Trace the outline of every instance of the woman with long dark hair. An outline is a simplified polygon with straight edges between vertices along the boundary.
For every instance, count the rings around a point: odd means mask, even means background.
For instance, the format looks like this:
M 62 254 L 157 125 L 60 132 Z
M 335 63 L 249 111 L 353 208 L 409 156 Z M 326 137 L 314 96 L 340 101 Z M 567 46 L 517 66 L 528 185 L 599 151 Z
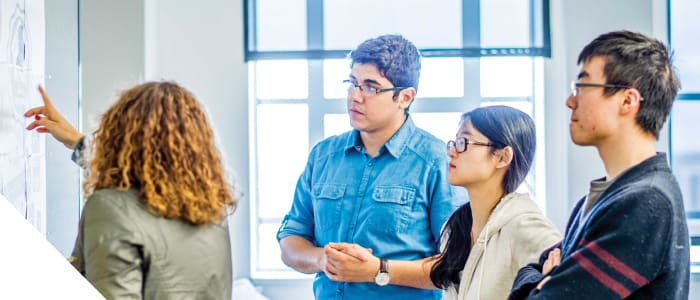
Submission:
M 561 240 L 561 236 L 551 222 L 546 219 L 528 194 L 515 192 L 525 179 L 533 163 L 536 142 L 534 122 L 527 114 L 508 106 L 491 106 L 476 109 L 463 114 L 455 140 L 447 142 L 450 164 L 448 180 L 451 185 L 466 187 L 470 201 L 456 210 L 447 221 L 441 233 L 441 253 L 421 260 L 389 260 L 383 266 L 389 275 L 389 284 L 405 286 L 421 289 L 445 289 L 444 299 L 507 299 L 518 269 L 538 260 L 540 253 Z M 357 245 L 344 243 L 331 243 L 331 247 L 356 258 L 360 267 L 352 269 L 335 269 L 344 273 L 343 282 L 372 282 L 372 277 L 382 275 L 381 262 L 370 250 Z
M 446 290 L 444 299 L 506 299 L 518 270 L 529 263 L 537 261 L 541 252 L 561 240 L 561 236 L 551 222 L 546 219 L 528 194 L 515 192 L 526 177 L 532 165 L 536 143 L 534 122 L 527 114 L 508 106 L 492 106 L 478 108 L 463 115 L 455 140 L 447 143 L 448 153 L 450 157 L 449 184 L 466 187 L 470 201 L 454 212 L 444 227 L 442 233 L 442 251 L 432 263 L 430 278 L 435 286 Z

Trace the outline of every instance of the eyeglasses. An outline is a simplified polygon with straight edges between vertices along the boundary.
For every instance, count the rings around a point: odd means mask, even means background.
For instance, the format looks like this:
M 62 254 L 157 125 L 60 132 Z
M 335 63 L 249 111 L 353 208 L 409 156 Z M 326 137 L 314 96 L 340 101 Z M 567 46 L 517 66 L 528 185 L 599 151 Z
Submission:
M 347 85 L 348 94 L 352 93 L 356 88 L 360 88 L 359 89 L 365 97 L 372 97 L 377 95 L 377 94 L 389 91 L 400 91 L 408 87 L 400 87 L 382 88 L 378 88 L 365 84 L 358 84 L 354 83 L 350 80 L 343 80 L 343 83 Z
M 486 143 L 468 140 L 465 136 L 460 138 L 455 139 L 457 140 L 451 140 L 446 143 L 448 152 L 453 149 L 455 149 L 457 153 L 462 153 L 466 151 L 468 147 L 469 144 L 474 145 L 486 146 L 490 147 L 494 147 L 495 145 L 490 143 Z
M 634 87 L 626 85 L 610 84 L 587 83 L 582 83 L 574 81 L 573 80 L 570 84 L 570 91 L 572 96 L 575 97 L 579 95 L 580 93 L 580 88 L 585 87 L 594 87 L 611 88 L 626 89 L 630 89 Z M 642 97 L 640 97 L 640 101 L 642 101 L 645 99 Z

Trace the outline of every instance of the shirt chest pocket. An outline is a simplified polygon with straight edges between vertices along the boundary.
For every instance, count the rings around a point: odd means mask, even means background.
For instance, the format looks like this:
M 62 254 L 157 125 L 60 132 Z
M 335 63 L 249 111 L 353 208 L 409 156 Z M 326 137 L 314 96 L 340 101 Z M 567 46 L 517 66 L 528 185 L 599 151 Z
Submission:
M 405 205 L 412 202 L 414 198 L 415 193 L 415 189 L 410 187 L 396 186 L 377 186 L 372 194 L 372 198 L 375 202 L 382 203 L 389 203 L 401 205 Z
M 373 208 L 368 219 L 374 230 L 377 230 L 389 233 L 404 232 L 406 231 L 410 222 L 410 215 L 415 199 L 415 188 L 411 187 L 391 185 L 377 186 L 371 194 L 371 201 Z
M 338 230 L 341 217 L 341 208 L 342 200 L 345 195 L 347 184 L 332 184 L 324 183 L 322 184 L 315 184 L 313 188 L 314 202 L 313 200 L 314 210 L 314 220 L 317 230 L 324 235 L 328 234 L 327 230 Z

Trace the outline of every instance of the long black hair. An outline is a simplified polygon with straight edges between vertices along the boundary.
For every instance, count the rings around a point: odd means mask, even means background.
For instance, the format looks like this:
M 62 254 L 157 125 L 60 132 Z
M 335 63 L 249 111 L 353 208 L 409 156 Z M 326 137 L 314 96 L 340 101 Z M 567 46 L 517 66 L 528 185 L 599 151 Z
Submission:
M 513 158 L 503 178 L 502 186 L 505 194 L 511 193 L 523 182 L 531 167 L 534 156 L 536 144 L 535 128 L 533 120 L 524 112 L 508 106 L 490 106 L 478 108 L 463 114 L 461 118 L 462 127 L 468 120 L 473 127 L 489 139 L 492 145 L 492 152 L 510 146 L 513 150 Z M 447 239 L 444 249 L 431 269 L 430 278 L 435 286 L 444 289 L 453 284 L 458 285 L 460 281 L 459 273 L 463 270 L 471 249 L 471 228 L 473 223 L 470 203 L 468 202 L 456 210 L 448 220 L 441 234 L 442 239 Z

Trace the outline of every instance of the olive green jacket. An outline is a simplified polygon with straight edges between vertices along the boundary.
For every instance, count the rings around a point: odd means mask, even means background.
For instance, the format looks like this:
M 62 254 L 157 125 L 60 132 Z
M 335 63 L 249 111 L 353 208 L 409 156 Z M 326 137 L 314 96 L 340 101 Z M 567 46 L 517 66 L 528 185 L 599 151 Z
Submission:
M 104 189 L 93 193 L 86 202 L 82 215 L 78 235 L 71 262 L 103 296 L 109 299 L 231 299 L 232 271 L 230 241 L 227 223 L 202 226 L 195 226 L 178 219 L 168 219 L 149 213 L 146 206 L 140 201 L 137 190 L 120 191 L 113 189 Z

